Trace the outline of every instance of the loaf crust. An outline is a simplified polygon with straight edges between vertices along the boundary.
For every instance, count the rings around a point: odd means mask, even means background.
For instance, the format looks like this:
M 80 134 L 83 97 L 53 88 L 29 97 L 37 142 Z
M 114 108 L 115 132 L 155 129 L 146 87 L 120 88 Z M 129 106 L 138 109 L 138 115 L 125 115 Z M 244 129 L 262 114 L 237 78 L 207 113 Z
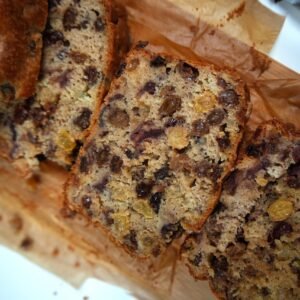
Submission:
M 31 96 L 35 93 L 35 89 L 40 69 L 41 54 L 42 46 L 42 33 L 45 27 L 47 18 L 48 0 L 0 0 L 0 45 L 1 49 L 0 54 L 0 102 L 10 102 L 13 100 L 23 100 Z
M 63 0 L 50 2 L 48 23 L 44 35 L 43 62 L 36 95 L 19 104 L 9 105 L 1 105 L 0 118 L 0 140 L 8 146 L 2 154 L 13 160 L 25 159 L 30 169 L 38 168 L 38 158 L 46 158 L 66 167 L 71 165 L 94 119 L 93 115 L 98 113 L 101 101 L 108 89 L 114 68 L 120 54 L 124 50 L 124 46 L 120 46 L 119 39 L 124 37 L 119 32 L 121 23 L 113 12 L 111 1 L 85 0 L 78 1 Z M 126 33 L 126 26 L 121 29 Z
M 220 299 L 299 299 L 300 291 L 299 285 L 300 275 L 300 167 L 300 134 L 292 131 L 274 119 L 261 125 L 251 139 L 245 142 L 234 171 L 225 181 L 219 204 L 204 226 L 202 232 L 191 235 L 186 241 L 183 247 L 182 256 L 192 275 L 199 279 L 209 279 L 211 287 Z
M 245 121 L 248 114 L 248 95 L 244 83 L 233 75 L 201 62 L 187 62 L 162 54 L 156 54 L 142 48 L 145 44 L 141 43 L 127 55 L 126 61 L 122 63 L 103 105 L 98 119 L 81 151 L 66 189 L 66 196 L 69 207 L 86 215 L 93 221 L 102 225 L 115 240 L 131 253 L 143 257 L 159 255 L 174 239 L 178 238 L 186 231 L 199 229 L 213 208 L 219 196 L 222 179 L 231 169 L 235 159 L 238 145 L 242 136 Z

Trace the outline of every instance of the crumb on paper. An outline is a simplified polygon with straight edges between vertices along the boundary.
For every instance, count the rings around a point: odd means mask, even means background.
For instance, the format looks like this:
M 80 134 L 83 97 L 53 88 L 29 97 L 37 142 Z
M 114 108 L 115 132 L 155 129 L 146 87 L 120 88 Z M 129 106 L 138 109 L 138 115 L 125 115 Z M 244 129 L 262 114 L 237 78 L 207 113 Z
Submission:
M 20 245 L 20 249 L 21 248 L 24 250 L 30 250 L 30 248 L 32 248 L 34 242 L 32 238 L 28 236 L 27 236 L 21 241 Z
M 15 232 L 16 233 L 18 233 L 22 230 L 23 226 L 23 219 L 17 214 L 15 214 L 9 221 L 9 222 L 11 226 Z

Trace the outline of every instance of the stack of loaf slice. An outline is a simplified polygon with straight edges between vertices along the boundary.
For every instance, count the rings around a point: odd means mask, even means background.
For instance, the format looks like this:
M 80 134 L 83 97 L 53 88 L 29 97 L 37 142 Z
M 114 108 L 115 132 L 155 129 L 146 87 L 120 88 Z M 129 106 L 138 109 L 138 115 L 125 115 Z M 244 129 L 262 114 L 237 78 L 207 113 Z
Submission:
M 92 121 L 93 113 L 97 113 L 102 98 L 108 87 L 112 72 L 116 49 L 115 43 L 117 34 L 115 29 L 116 25 L 112 22 L 111 7 L 110 1 L 86 0 L 77 1 L 67 0 L 49 1 L 49 11 L 48 22 L 44 35 L 43 59 L 36 94 L 25 101 L 6 104 L 4 101 L 0 103 L 0 136 L 2 152 L 11 159 L 25 159 L 32 169 L 37 163 L 37 158 L 47 158 L 64 166 L 70 165 L 77 148 L 82 142 Z
M 225 181 L 220 201 L 214 212 L 209 218 L 202 232 L 193 235 L 186 240 L 183 250 L 184 260 L 189 267 L 192 275 L 200 279 L 209 278 L 212 289 L 220 299 L 299 299 L 300 291 L 300 135 L 291 132 L 278 122 L 273 121 L 262 125 L 244 147 L 235 170 Z
M 100 223 L 117 242 L 130 252 L 142 257 L 160 255 L 173 240 L 178 238 L 186 231 L 198 230 L 213 209 L 219 197 L 222 180 L 232 168 L 236 157 L 237 148 L 242 136 L 245 122 L 248 112 L 248 94 L 242 81 L 233 75 L 201 62 L 193 63 L 162 55 L 152 53 L 143 48 L 145 44 L 141 43 L 128 54 L 125 62 L 121 66 L 101 109 L 99 118 L 81 152 L 67 187 L 67 200 L 70 207 L 85 214 L 96 223 Z

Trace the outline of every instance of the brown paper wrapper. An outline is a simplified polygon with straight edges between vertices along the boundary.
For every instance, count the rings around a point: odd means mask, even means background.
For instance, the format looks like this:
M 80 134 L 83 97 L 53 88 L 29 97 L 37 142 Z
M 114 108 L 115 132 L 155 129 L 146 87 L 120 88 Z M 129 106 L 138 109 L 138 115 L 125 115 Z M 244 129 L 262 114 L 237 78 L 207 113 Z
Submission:
M 85 218 L 63 209 L 63 185 L 67 176 L 66 172 L 52 165 L 42 165 L 41 174 L 28 180 L 21 178 L 10 163 L 0 161 L 0 242 L 20 252 L 41 265 L 59 275 L 77 287 L 88 277 L 95 277 L 127 288 L 139 299 L 214 299 L 206 282 L 195 282 L 178 258 L 178 249 L 172 246 L 164 256 L 156 260 L 139 260 L 132 257 L 114 245 L 100 228 L 88 222 Z M 265 55 L 271 48 L 280 30 L 283 20 L 260 5 L 257 1 L 193 0 L 117 0 L 127 8 L 132 43 L 139 40 L 149 40 L 154 51 L 164 51 L 186 59 L 195 60 L 204 59 L 220 66 L 235 69 L 248 84 L 250 90 L 253 108 L 248 125 L 249 130 L 253 129 L 262 121 L 275 117 L 300 129 L 299 115 L 300 103 L 300 75 L 273 61 Z

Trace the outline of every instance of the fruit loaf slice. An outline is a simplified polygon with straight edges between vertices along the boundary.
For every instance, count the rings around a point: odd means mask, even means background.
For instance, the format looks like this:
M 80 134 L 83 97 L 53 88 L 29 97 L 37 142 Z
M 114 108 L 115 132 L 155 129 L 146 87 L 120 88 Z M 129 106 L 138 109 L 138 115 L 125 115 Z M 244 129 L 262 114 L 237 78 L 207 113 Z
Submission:
M 35 89 L 40 69 L 42 46 L 42 36 L 41 34 L 45 27 L 47 18 L 47 12 L 48 0 L 0 0 L 0 14 L 1 18 L 0 27 L 0 42 L 1 46 L 0 55 L 0 102 L 10 102 L 13 100 L 23 100 L 31 96 L 35 93 Z
M 98 110 L 102 98 L 108 86 L 113 68 L 114 60 L 117 60 L 117 49 L 116 40 L 118 36 L 116 28 L 116 20 L 112 20 L 111 7 L 110 1 L 88 0 L 75 1 L 71 0 L 49 1 L 49 17 L 47 27 L 44 36 L 43 64 L 37 89 L 37 94 L 24 102 L 2 107 L 2 126 L 1 131 L 2 139 L 8 143 L 9 154 L 12 159 L 25 158 L 32 166 L 36 162 L 35 157 L 40 154 L 62 165 L 68 165 L 72 162 L 74 152 L 83 139 L 92 120 L 92 114 Z
M 183 248 L 183 257 L 191 272 L 197 279 L 209 278 L 212 289 L 221 299 L 299 299 L 300 291 L 300 147 L 300 135 L 294 135 L 278 122 L 272 121 L 261 126 L 247 145 L 241 155 L 235 171 L 226 179 L 220 201 L 214 212 L 209 218 L 200 234 L 196 234 L 187 239 Z
M 67 187 L 67 201 L 73 209 L 85 213 L 90 219 L 103 225 L 115 239 L 129 250 L 141 256 L 157 255 L 186 230 L 199 229 L 213 208 L 219 196 L 222 179 L 230 170 L 235 160 L 237 147 L 241 138 L 248 109 L 248 94 L 242 81 L 227 73 L 200 62 L 194 63 L 182 61 L 168 56 L 155 54 L 143 49 L 145 43 L 140 43 L 128 56 L 126 61 L 122 64 L 102 107 L 98 120 L 82 150 Z

